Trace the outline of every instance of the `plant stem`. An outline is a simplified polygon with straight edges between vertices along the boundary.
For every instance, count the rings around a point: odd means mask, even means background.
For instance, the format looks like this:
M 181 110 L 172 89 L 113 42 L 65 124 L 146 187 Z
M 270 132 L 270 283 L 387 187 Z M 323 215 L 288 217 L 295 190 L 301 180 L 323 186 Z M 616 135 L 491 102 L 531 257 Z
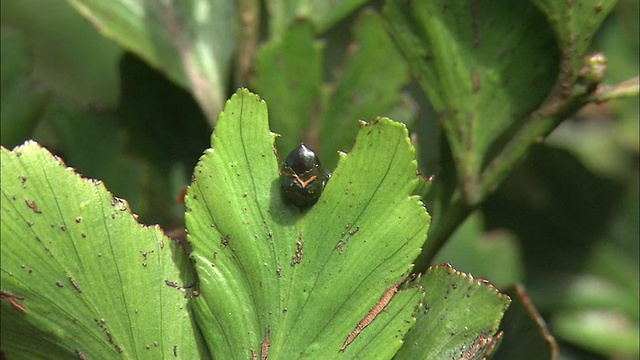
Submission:
M 524 159 L 532 144 L 539 142 L 564 120 L 588 102 L 586 96 L 564 99 L 559 90 L 543 107 L 532 114 L 524 125 L 490 163 L 478 179 L 473 191 L 467 191 L 464 196 L 458 195 L 438 218 L 442 219 L 433 223 L 422 252 L 415 262 L 415 271 L 425 271 L 437 254 L 457 228 L 500 184 L 511 172 L 516 165 Z
M 636 77 L 614 85 L 603 85 L 599 86 L 595 93 L 591 97 L 589 100 L 592 102 L 598 103 L 605 102 L 611 100 L 626 98 L 631 97 L 637 97 L 640 92 L 639 77 Z
M 254 72 L 255 56 L 257 50 L 259 38 L 260 16 L 260 4 L 258 0 L 241 0 L 238 7 L 239 11 L 239 20 L 240 30 L 238 38 L 238 54 L 236 64 L 235 83 L 237 88 L 249 86 Z
M 428 240 L 423 247 L 423 251 L 415 262 L 415 271 L 425 271 L 435 257 L 438 252 L 457 228 L 504 180 L 518 163 L 524 160 L 532 145 L 540 142 L 562 122 L 590 102 L 601 102 L 616 99 L 637 96 L 639 92 L 638 77 L 613 85 L 599 85 L 595 92 L 584 93 L 579 90 L 571 97 L 563 96 L 562 92 L 558 91 L 539 109 L 530 115 L 524 126 L 513 136 L 502 150 L 489 164 L 478 179 L 474 191 L 466 192 L 464 196 L 457 196 L 440 216 L 440 221 L 434 222 L 430 230 Z
M 589 102 L 610 100 L 638 95 L 638 77 L 626 81 L 612 86 L 604 85 L 598 86 L 595 92 L 587 93 L 580 93 L 564 100 L 561 94 L 557 94 L 541 108 L 531 115 L 524 126 L 520 129 L 501 151 L 490 163 L 485 169 L 479 178 L 477 189 L 475 193 L 475 198 L 470 201 L 469 206 L 476 207 L 490 195 L 511 172 L 514 167 L 524 159 L 532 144 L 539 143 L 563 121 L 572 115 Z

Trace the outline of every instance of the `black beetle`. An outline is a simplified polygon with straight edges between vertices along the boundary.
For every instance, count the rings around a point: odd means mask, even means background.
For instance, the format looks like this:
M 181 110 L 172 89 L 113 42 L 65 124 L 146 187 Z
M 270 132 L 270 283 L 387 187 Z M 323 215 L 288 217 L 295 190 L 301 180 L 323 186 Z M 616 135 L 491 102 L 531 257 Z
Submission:
M 282 166 L 281 175 L 281 186 L 284 198 L 289 202 L 301 208 L 309 207 L 317 202 L 331 174 L 323 170 L 319 159 L 313 150 L 303 144 L 301 144 L 289 153 Z

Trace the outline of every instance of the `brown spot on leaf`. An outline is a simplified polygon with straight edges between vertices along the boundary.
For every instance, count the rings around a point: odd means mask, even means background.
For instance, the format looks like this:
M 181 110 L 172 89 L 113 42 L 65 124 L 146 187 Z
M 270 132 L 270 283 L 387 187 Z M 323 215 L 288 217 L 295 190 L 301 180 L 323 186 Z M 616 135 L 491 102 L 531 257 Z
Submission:
M 11 291 L 0 290 L 0 295 L 1 299 L 6 301 L 15 309 L 25 314 L 29 313 L 28 312 L 26 308 L 21 304 L 17 301 L 21 301 L 25 299 L 24 296 L 15 293 L 9 292 Z
M 270 329 L 269 325 L 266 329 L 266 332 L 265 337 L 263 340 L 261 344 L 261 360 L 266 360 L 268 356 L 268 353 L 270 345 Z
M 80 349 L 76 349 L 75 352 L 78 359 L 83 360 L 87 360 L 87 358 L 85 354 Z
M 484 355 L 489 348 L 495 345 L 494 343 L 498 337 L 495 338 L 486 332 L 484 330 L 462 354 L 459 360 L 467 360 L 474 359 L 478 358 L 478 355 Z
M 69 276 L 68 278 L 71 283 L 74 287 L 78 293 L 82 293 L 82 291 L 78 284 L 72 276 Z
M 475 69 L 473 69 L 471 73 L 472 86 L 473 92 L 477 93 L 480 90 L 481 86 L 481 82 L 480 77 Z
M 115 207 L 117 210 L 122 211 L 126 211 L 128 207 L 128 204 L 126 200 L 117 197 L 113 197 L 111 201 L 111 205 Z
M 41 214 L 42 212 L 39 208 L 34 200 L 25 199 L 25 202 L 28 207 L 33 210 L 33 212 L 37 214 Z
M 292 259 L 291 266 L 294 266 L 301 263 L 303 255 L 303 251 L 304 243 L 301 241 L 297 241 L 296 246 L 297 244 L 297 248 L 295 253 Z
M 407 281 L 411 280 L 413 277 L 408 277 L 393 284 L 390 288 L 385 291 L 379 300 L 360 321 L 353 330 L 347 337 L 339 352 L 343 352 L 367 326 L 371 324 L 381 312 L 385 309 L 397 292 L 398 287 Z

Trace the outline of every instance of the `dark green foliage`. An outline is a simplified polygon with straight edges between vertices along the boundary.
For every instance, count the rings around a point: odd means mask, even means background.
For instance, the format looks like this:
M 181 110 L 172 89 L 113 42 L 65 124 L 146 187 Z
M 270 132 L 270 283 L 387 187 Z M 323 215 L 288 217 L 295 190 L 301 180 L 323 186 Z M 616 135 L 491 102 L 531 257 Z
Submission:
M 2 1 L 1 121 L 2 133 L 2 358 L 39 357 L 109 358 L 122 344 L 125 358 L 189 357 L 220 358 L 465 358 L 520 358 L 638 358 L 639 248 L 638 7 L 638 0 L 531 1 L 291 0 L 178 0 L 161 1 L 89 0 L 47 1 Z M 114 197 L 96 182 L 84 182 L 34 142 L 15 148 L 32 138 L 84 176 L 101 180 Z M 159 230 L 143 231 L 139 224 L 157 223 L 184 247 L 173 245 Z

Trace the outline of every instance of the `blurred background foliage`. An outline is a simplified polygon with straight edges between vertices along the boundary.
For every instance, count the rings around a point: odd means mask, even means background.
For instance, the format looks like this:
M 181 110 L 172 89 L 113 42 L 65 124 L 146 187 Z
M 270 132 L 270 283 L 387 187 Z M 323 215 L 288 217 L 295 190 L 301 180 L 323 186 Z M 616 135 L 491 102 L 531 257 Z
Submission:
M 522 283 L 558 342 L 561 359 L 632 359 L 638 357 L 639 245 L 639 100 L 635 98 L 587 106 L 561 125 L 521 163 L 497 191 L 456 230 L 434 262 L 449 262 L 457 269 L 491 281 L 502 290 L 517 295 L 515 284 Z M 1 2 L 2 41 L 1 124 L 3 146 L 11 148 L 31 138 L 45 146 L 85 176 L 103 180 L 114 195 L 126 198 L 143 223 L 158 223 L 170 234 L 179 234 L 184 227 L 184 209 L 179 198 L 202 151 L 209 146 L 211 123 L 190 91 L 170 79 L 165 73 L 102 35 L 65 0 Z M 382 1 L 353 1 L 335 11 L 333 17 L 313 16 L 311 21 L 299 21 L 281 1 L 266 3 L 258 33 L 242 33 L 243 37 L 254 37 L 261 45 L 244 53 L 255 57 L 254 73 L 240 72 L 244 65 L 240 55 L 229 72 L 224 100 L 240 86 L 249 87 L 268 101 L 273 130 L 284 135 L 276 141 L 281 156 L 303 141 L 316 148 L 326 168 L 335 168 L 338 150 L 348 151 L 358 127 L 356 120 L 383 115 L 406 123 L 414 135 L 419 167 L 424 175 L 438 174 L 447 155 L 438 118 L 420 86 L 410 77 L 408 66 L 386 33 L 380 13 Z M 609 61 L 604 83 L 617 83 L 638 75 L 639 54 L 638 0 L 620 0 L 590 44 L 593 51 L 602 51 Z M 506 358 L 510 347 L 524 346 L 512 337 L 508 331 L 496 358 Z M 509 310 L 503 326 L 510 327 L 517 310 Z M 259 2 L 244 1 L 241 6 L 260 6 Z M 269 21 L 265 13 L 280 14 Z M 438 207 L 426 205 L 431 213 Z

